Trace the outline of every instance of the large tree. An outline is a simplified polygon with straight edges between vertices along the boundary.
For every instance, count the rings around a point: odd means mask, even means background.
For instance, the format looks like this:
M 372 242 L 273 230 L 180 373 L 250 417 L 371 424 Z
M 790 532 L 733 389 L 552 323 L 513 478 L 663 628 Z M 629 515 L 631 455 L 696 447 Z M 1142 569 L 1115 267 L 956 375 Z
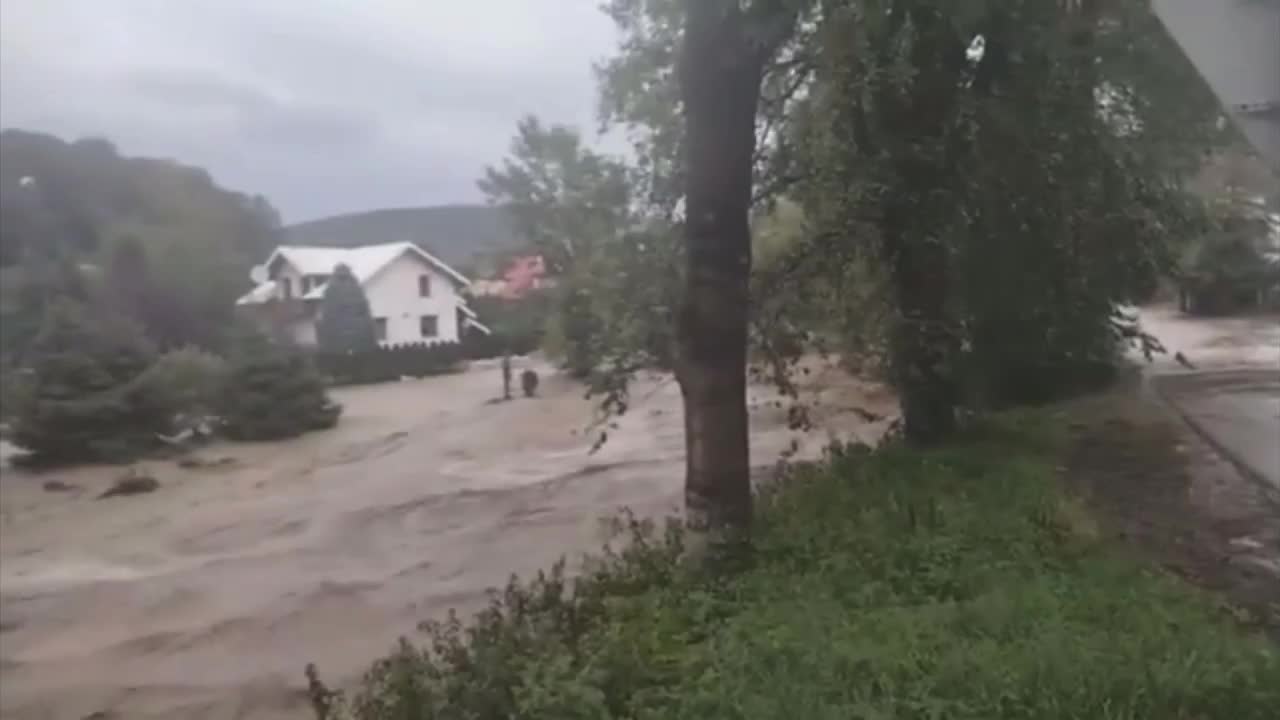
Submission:
M 377 344 L 376 328 L 367 298 L 359 281 L 346 264 L 338 264 L 327 282 L 320 306 L 316 330 L 318 347 L 323 351 L 338 354 L 355 353 L 375 349 Z
M 684 293 L 678 317 L 676 368 L 685 406 L 686 470 L 686 516 L 693 529 L 709 533 L 713 541 L 740 534 L 749 528 L 752 512 L 746 396 L 746 367 L 751 251 L 750 214 L 756 146 L 756 121 L 765 67 L 792 30 L 796 10 L 783 1 L 761 0 L 744 4 L 734 0 L 686 0 L 685 23 L 678 69 L 684 120 L 684 232 L 686 265 Z
M 561 125 L 546 126 L 530 115 L 519 122 L 509 157 L 498 167 L 489 167 L 478 184 L 492 203 L 502 206 L 527 245 L 527 250 L 542 257 L 546 269 L 557 281 L 554 322 L 567 370 L 576 378 L 587 379 L 601 357 L 603 325 L 596 306 L 601 287 L 601 258 L 610 246 L 616 244 L 631 222 L 630 191 L 625 164 L 585 147 L 577 130 Z
M 168 430 L 172 412 L 145 379 L 144 372 L 155 359 L 154 349 L 134 323 L 105 309 L 95 308 L 65 298 L 49 305 L 41 331 L 33 342 L 28 362 L 31 369 L 29 384 L 16 411 L 13 441 L 33 453 L 35 460 L 42 463 L 128 460 L 157 444 L 157 434 Z

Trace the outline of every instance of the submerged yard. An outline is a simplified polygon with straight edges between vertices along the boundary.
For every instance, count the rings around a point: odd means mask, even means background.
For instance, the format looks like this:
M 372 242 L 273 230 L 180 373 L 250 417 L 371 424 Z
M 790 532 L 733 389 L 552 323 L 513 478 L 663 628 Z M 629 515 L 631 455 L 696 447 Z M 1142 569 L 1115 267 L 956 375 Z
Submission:
M 0 717 L 79 720 L 90 713 L 111 710 L 120 718 L 305 718 L 303 665 L 315 660 L 331 679 L 351 679 L 421 620 L 482 606 L 486 589 L 601 545 L 601 521 L 626 505 L 643 517 L 676 513 L 681 501 L 683 434 L 678 387 L 666 377 L 644 379 L 637 388 L 635 405 L 598 453 L 590 455 L 592 407 L 578 386 L 539 366 L 544 378 L 537 398 L 494 404 L 502 386 L 497 366 L 478 364 L 466 373 L 417 381 L 341 389 L 334 395 L 346 408 L 338 428 L 282 443 L 213 446 L 198 452 L 202 467 L 181 467 L 171 460 L 138 465 L 162 484 L 155 493 L 126 498 L 94 499 L 124 468 L 95 466 L 32 475 L 6 469 L 0 488 L 0 686 Z M 831 435 L 875 440 L 885 423 L 865 423 L 853 409 L 891 411 L 893 399 L 881 388 L 823 371 L 812 378 L 821 430 L 800 438 L 800 456 L 815 457 Z M 770 391 L 759 387 L 752 418 L 755 463 L 767 470 L 794 438 Z M 51 480 L 67 485 L 70 491 L 45 491 Z
M 756 553 L 750 565 L 718 578 L 677 570 L 662 544 L 615 569 L 585 605 L 575 607 L 572 633 L 547 616 L 522 616 L 519 634 L 499 619 L 489 640 L 505 645 L 489 662 L 425 685 L 421 656 L 385 666 L 409 671 L 413 712 L 426 712 L 452 687 L 450 710 L 489 709 L 475 717 L 708 718 L 1271 718 L 1280 702 L 1280 663 L 1263 630 L 1280 628 L 1280 578 L 1265 571 L 1280 559 L 1280 518 L 1191 435 L 1140 432 L 1104 404 L 1077 417 L 1050 410 L 996 418 L 947 451 L 843 454 L 797 472 L 760 502 Z M 425 620 L 485 607 L 485 589 L 534 574 L 568 554 L 570 571 L 606 537 L 600 521 L 627 506 L 641 519 L 675 514 L 681 502 L 683 432 L 679 390 L 666 376 L 642 379 L 631 410 L 595 455 L 591 407 L 581 389 L 542 366 L 540 397 L 501 403 L 498 368 L 479 364 L 459 375 L 338 390 L 346 411 L 338 428 L 282 443 L 210 446 L 194 454 L 202 462 L 151 461 L 139 465 L 161 488 L 135 497 L 95 499 L 125 469 L 97 465 L 36 475 L 6 469 L 0 490 L 0 716 L 22 720 L 109 718 L 308 718 L 304 665 L 315 662 L 326 684 L 348 688 L 403 635 Z M 876 441 L 888 421 L 867 422 L 864 411 L 892 414 L 894 399 L 884 388 L 818 367 L 805 385 L 818 430 L 795 436 L 768 388 L 752 389 L 752 460 L 762 476 L 796 439 L 799 459 L 818 459 L 829 442 Z M 1157 324 L 1166 344 L 1207 365 L 1218 337 L 1178 335 Z M 398 698 L 373 692 L 374 709 Z

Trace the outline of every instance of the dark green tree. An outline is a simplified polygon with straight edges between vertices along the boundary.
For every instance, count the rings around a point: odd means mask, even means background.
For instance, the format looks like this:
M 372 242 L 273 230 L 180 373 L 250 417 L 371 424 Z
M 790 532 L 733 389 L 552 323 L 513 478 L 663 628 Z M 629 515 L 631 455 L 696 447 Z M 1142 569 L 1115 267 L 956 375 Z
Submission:
M 262 441 L 293 437 L 309 431 L 329 428 L 335 426 L 342 408 L 330 400 L 320 377 L 306 356 L 296 349 L 274 343 L 263 337 L 249 336 L 240 339 L 234 358 L 227 369 L 226 384 L 216 410 L 221 422 L 221 430 L 233 440 Z
M 526 117 L 520 121 L 507 158 L 500 167 L 489 167 L 478 185 L 492 203 L 503 206 L 530 250 L 541 255 L 550 274 L 557 277 L 568 273 L 590 258 L 602 244 L 608 243 L 626 228 L 629 216 L 630 192 L 626 166 L 619 161 L 584 147 L 578 132 L 572 128 L 559 125 L 544 126 L 536 117 Z
M 31 372 L 14 424 L 13 441 L 33 454 L 33 459 L 41 464 L 100 460 L 113 461 L 127 460 L 157 444 L 157 434 L 168 431 L 172 413 L 158 394 L 143 381 L 143 374 L 155 358 L 155 351 L 133 322 L 65 299 L 52 305 L 28 358 Z
M 540 255 L 557 284 L 554 293 L 555 323 L 560 331 L 565 368 L 577 379 L 586 379 L 599 364 L 608 324 L 598 303 L 605 293 L 622 291 L 618 277 L 607 272 L 605 258 L 632 222 L 627 168 L 623 163 L 585 147 L 577 130 L 560 125 L 544 126 L 536 117 L 521 119 L 508 157 L 500 167 L 489 167 L 479 185 L 492 203 L 503 206 L 526 243 L 526 251 Z
M 376 330 L 367 298 L 359 282 L 346 264 L 340 264 L 335 267 L 326 287 L 320 306 L 319 317 L 316 328 L 318 345 L 323 352 L 344 354 L 367 351 L 377 348 Z

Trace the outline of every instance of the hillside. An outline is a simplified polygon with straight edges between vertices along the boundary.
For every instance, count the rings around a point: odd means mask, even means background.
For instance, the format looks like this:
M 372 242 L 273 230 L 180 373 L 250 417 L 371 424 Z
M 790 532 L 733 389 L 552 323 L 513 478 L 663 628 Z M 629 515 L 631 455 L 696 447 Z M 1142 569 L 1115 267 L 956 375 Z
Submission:
M 462 266 L 473 265 L 496 252 L 500 252 L 518 247 L 520 242 L 500 208 L 481 205 L 449 205 L 432 207 L 388 209 L 329 217 L 285 227 L 287 243 L 345 247 L 388 242 L 412 241 L 451 264 Z
M 279 217 L 265 198 L 238 193 L 218 186 L 204 169 L 164 159 L 122 156 L 108 140 L 92 138 L 68 142 L 51 135 L 8 128 L 0 133 L 0 211 L 5 219 L 0 231 L 0 266 L 8 266 L 51 253 L 61 253 L 89 262 L 125 235 L 138 236 L 151 251 L 161 252 L 197 249 L 242 262 L 241 275 L 248 266 L 247 259 L 261 256 L 275 244 Z
M 0 357 L 21 357 L 40 327 L 48 299 L 69 295 L 77 284 L 75 268 L 131 268 L 130 293 L 147 293 L 148 318 L 134 317 L 162 347 L 186 343 L 215 346 L 231 322 L 235 298 L 249 287 L 249 270 L 278 243 L 279 217 L 265 197 L 242 194 L 219 186 L 206 170 L 169 160 L 121 155 L 107 139 L 84 139 L 68 142 L 48 134 L 11 129 L 0 132 L 0 327 Z

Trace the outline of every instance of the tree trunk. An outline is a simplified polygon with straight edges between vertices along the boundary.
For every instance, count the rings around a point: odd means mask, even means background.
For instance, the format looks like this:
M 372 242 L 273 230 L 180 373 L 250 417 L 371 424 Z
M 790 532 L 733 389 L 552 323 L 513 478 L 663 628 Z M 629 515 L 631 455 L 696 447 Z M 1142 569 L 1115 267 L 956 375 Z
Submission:
M 928 446 L 948 438 L 956 428 L 957 381 L 954 371 L 957 349 L 948 309 L 950 252 L 943 234 L 955 215 L 955 185 L 963 170 L 964 152 L 953 136 L 951 125 L 964 66 L 964 44 L 954 33 L 938 6 L 921 2 L 906 9 L 915 32 L 910 56 L 916 73 L 905 92 L 888 86 L 877 102 L 883 126 L 893 128 L 900 137 L 893 148 L 895 184 L 883 197 L 882 249 L 890 270 L 897 314 L 891 337 L 891 361 L 894 383 L 900 395 L 905 437 L 911 442 Z
M 897 314 L 892 331 L 892 345 L 894 380 L 900 394 L 904 435 L 910 442 L 921 445 L 935 444 L 949 437 L 956 429 L 956 380 L 953 367 L 956 353 L 955 341 L 947 315 L 948 275 L 948 251 L 943 243 L 933 238 L 898 238 L 896 250 L 892 254 L 892 279 L 896 296 Z
M 740 539 L 749 528 L 752 513 L 746 397 L 746 353 L 751 252 L 749 218 L 756 115 L 763 70 L 763 53 L 747 36 L 744 13 L 736 0 L 687 0 L 685 36 L 680 71 L 686 129 L 686 217 L 684 232 L 687 249 L 686 286 L 678 320 L 676 370 L 684 400 L 686 447 L 686 512 L 690 528 L 712 542 Z

